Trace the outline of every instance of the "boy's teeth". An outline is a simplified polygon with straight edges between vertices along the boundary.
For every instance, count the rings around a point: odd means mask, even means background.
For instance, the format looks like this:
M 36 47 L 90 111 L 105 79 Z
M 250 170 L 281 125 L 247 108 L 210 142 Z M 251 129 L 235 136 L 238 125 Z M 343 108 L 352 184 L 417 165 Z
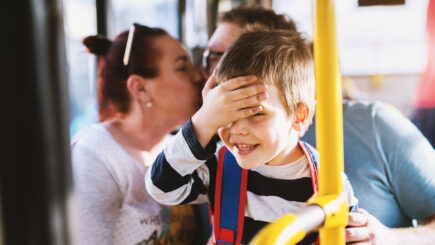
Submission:
M 242 145 L 237 145 L 238 148 L 242 150 L 248 150 L 252 148 L 254 146 L 252 145 L 248 145 L 244 144 Z

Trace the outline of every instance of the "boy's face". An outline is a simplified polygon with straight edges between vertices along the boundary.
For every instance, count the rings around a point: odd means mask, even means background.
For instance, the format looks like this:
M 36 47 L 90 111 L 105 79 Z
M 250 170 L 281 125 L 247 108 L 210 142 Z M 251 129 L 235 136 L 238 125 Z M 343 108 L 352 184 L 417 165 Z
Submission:
M 293 115 L 288 115 L 281 101 L 277 86 L 269 84 L 267 92 L 269 96 L 267 100 L 262 103 L 264 108 L 262 112 L 250 117 L 239 120 L 220 128 L 218 132 L 220 137 L 229 150 L 232 152 L 240 166 L 245 169 L 253 169 L 262 164 L 277 165 L 287 164 L 301 157 L 302 153 L 299 147 L 296 147 L 299 136 L 298 128 L 293 126 Z

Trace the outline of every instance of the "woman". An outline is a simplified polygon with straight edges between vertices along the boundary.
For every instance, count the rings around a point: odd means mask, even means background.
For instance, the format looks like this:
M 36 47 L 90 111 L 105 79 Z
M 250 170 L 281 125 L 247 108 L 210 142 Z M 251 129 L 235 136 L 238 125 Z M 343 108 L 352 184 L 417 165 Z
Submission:
M 195 223 L 192 208 L 188 206 L 169 208 L 159 204 L 148 195 L 145 188 L 144 179 L 146 170 L 162 147 L 165 137 L 177 126 L 188 120 L 200 103 L 200 92 L 201 78 L 191 63 L 188 55 L 178 41 L 168 35 L 164 30 L 135 24 L 131 30 L 122 32 L 112 41 L 100 36 L 89 36 L 83 41 L 88 50 L 99 57 L 98 74 L 98 94 L 99 114 L 101 122 L 79 133 L 72 141 L 72 155 L 75 190 L 78 198 L 79 244 L 191 244 Z

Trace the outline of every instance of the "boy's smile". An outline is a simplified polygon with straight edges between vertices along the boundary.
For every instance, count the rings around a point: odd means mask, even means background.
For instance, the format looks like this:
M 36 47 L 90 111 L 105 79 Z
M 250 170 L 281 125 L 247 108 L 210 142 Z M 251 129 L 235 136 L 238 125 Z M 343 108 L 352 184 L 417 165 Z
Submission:
M 240 155 L 246 155 L 254 151 L 259 145 L 257 144 L 254 145 L 250 144 L 236 143 L 234 144 L 237 150 L 237 153 Z
M 241 119 L 220 128 L 218 132 L 220 137 L 229 150 L 232 152 L 240 166 L 245 169 L 252 169 L 262 164 L 279 165 L 290 163 L 302 156 L 304 154 L 297 145 L 299 136 L 299 132 L 295 130 L 293 123 L 294 115 L 288 115 L 280 97 L 280 93 L 275 85 L 269 84 L 268 89 L 269 98 L 262 103 L 264 110 L 256 115 L 246 118 Z

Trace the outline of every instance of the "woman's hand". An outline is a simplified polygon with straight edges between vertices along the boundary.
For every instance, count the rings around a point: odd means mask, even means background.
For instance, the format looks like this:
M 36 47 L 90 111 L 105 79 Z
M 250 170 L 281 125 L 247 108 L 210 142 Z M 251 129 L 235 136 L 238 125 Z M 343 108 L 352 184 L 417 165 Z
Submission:
M 254 115 L 262 110 L 261 102 L 267 99 L 266 84 L 257 82 L 256 76 L 245 76 L 234 78 L 217 85 L 215 79 L 215 72 L 206 83 L 202 92 L 203 100 L 203 105 L 199 110 L 192 118 L 192 123 L 197 137 L 203 147 L 207 145 L 212 136 L 216 133 L 219 128 L 229 123 Z

